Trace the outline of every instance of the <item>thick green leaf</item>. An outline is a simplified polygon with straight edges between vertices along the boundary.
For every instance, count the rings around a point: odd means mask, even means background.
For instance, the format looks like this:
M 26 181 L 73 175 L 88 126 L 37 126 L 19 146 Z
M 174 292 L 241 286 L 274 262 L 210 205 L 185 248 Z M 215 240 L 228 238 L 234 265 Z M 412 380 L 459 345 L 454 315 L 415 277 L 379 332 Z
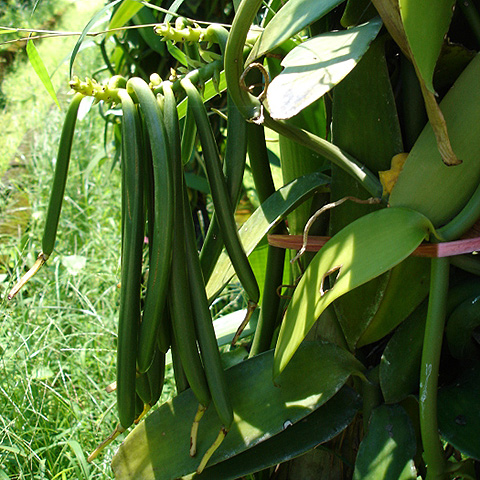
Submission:
M 354 480 L 417 480 L 417 473 L 413 461 L 416 450 L 416 442 L 414 430 L 407 414 L 403 408 L 398 405 L 387 406 L 383 405 L 373 410 L 370 421 L 367 434 L 361 442 L 355 465 Z
M 248 309 L 240 309 L 242 310 L 237 310 L 213 320 L 213 324 L 218 346 L 221 347 L 226 345 L 230 345 L 237 331 L 239 326 L 245 318 Z M 253 335 L 256 329 L 259 313 L 259 308 L 253 312 L 253 313 L 248 324 L 239 336 L 240 339 Z M 165 364 L 170 366 L 172 363 L 171 350 L 169 350 L 166 355 Z M 233 352 L 240 350 L 240 348 L 236 348 Z
M 467 370 L 457 382 L 453 385 L 441 388 L 438 395 L 438 414 L 439 428 L 442 438 L 466 455 L 480 461 L 480 444 L 478 437 L 480 429 L 480 410 L 479 406 L 480 392 L 480 364 L 477 363 Z
M 440 105 L 446 120 L 453 149 L 463 164 L 450 167 L 443 164 L 432 128 L 429 124 L 423 130 L 409 155 L 388 202 L 393 206 L 401 206 L 415 209 L 427 216 L 435 226 L 443 225 L 454 217 L 467 202 L 478 185 L 480 178 L 480 124 L 477 119 L 480 108 L 480 89 L 477 82 L 480 77 L 480 55 L 477 55 L 459 77 Z
M 446 329 L 446 336 L 450 352 L 456 359 L 472 359 L 480 357 L 480 349 L 478 345 L 472 337 L 475 331 L 480 325 L 480 295 L 476 295 L 459 304 L 448 318 Z
M 367 327 L 358 340 L 357 347 L 363 346 L 379 340 L 389 333 L 412 313 L 428 294 L 429 290 L 430 268 L 429 259 L 416 257 L 409 257 L 392 269 L 380 304 L 375 314 L 371 319 Z
M 342 26 L 346 28 L 350 27 L 355 26 L 368 20 L 379 14 L 377 12 L 370 0 L 348 0 L 340 22 Z
M 149 47 L 161 55 L 165 55 L 165 45 L 160 36 L 156 35 L 152 26 L 144 28 L 139 29 L 140 34 Z M 133 18 L 135 24 L 140 25 L 149 25 L 154 24 L 158 22 L 151 9 L 145 7 L 141 9 L 137 13 Z
M 435 94 L 432 82 L 435 66 L 440 53 L 443 42 L 449 26 L 453 11 L 455 0 L 437 0 L 433 1 L 403 0 L 399 0 L 400 12 L 406 35 L 419 72 L 423 79 L 427 88 Z
M 375 173 L 381 170 L 388 170 L 393 156 L 403 150 L 401 131 L 385 55 L 385 35 L 374 40 L 358 64 L 342 82 L 335 87 L 333 94 L 332 121 L 332 139 L 333 143 L 351 154 Z M 389 284 L 390 272 L 386 272 L 339 298 L 334 304 L 335 309 L 349 346 L 354 349 L 359 338 L 363 333 L 380 307 Z M 332 166 L 331 200 L 336 201 L 348 195 L 361 199 L 366 199 L 371 196 L 356 180 L 338 167 Z M 330 233 L 334 234 L 359 217 L 378 209 L 379 205 L 364 205 L 351 202 L 347 202 L 331 210 L 330 215 Z
M 123 1 L 119 8 L 115 12 L 110 21 L 109 26 L 109 30 L 123 27 L 130 20 L 144 7 L 140 2 L 133 0 L 123 0 Z M 113 34 L 109 33 L 106 35 L 106 39 Z
M 60 109 L 60 105 L 56 93 L 47 70 L 32 40 L 27 41 L 26 50 L 29 60 L 33 68 L 47 91 Z
M 286 369 L 274 385 L 271 376 L 273 361 L 273 350 L 239 363 L 225 372 L 234 411 L 234 423 L 224 441 L 211 458 L 209 465 L 214 465 L 249 449 L 283 431 L 286 424 L 294 424 L 324 404 L 340 390 L 351 374 L 359 374 L 363 369 L 363 365 L 349 353 L 331 344 L 316 342 L 305 343 L 292 361 L 290 368 Z M 208 409 L 200 424 L 197 457 L 192 459 L 189 455 L 190 428 L 198 403 L 190 389 L 163 405 L 132 431 L 120 447 L 111 463 L 117 479 L 174 479 L 194 473 L 202 456 L 215 439 L 221 427 L 221 423 L 213 408 Z
M 298 285 L 286 312 L 280 331 L 275 353 L 274 378 L 283 370 L 306 335 L 325 308 L 337 298 L 349 291 L 387 271 L 410 255 L 433 228 L 429 220 L 421 214 L 413 210 L 398 208 L 390 208 L 377 211 L 360 218 L 347 226 L 329 240 L 313 259 Z M 329 275 L 331 286 L 323 285 Z
M 402 136 L 394 95 L 390 79 L 390 74 L 385 55 L 385 42 L 387 38 L 384 34 L 373 41 L 357 65 L 350 73 L 333 91 L 332 122 L 332 139 L 333 143 L 349 153 L 375 173 L 382 170 L 389 170 L 393 156 L 403 151 Z M 330 213 L 335 214 L 343 210 L 360 207 L 349 202 L 335 209 Z M 334 200 L 341 197 L 334 196 Z
M 330 162 L 322 158 L 319 154 L 283 135 L 275 133 L 278 140 L 274 143 L 270 143 L 270 148 L 275 148 L 277 156 L 280 160 L 281 171 L 283 182 L 287 183 L 301 176 L 329 167 Z M 290 120 L 289 124 L 302 128 L 322 138 L 327 139 L 327 117 L 324 99 L 319 99 Z M 287 221 L 290 234 L 302 234 L 305 226 L 312 213 L 311 209 L 314 199 L 309 199 L 289 214 Z M 267 62 L 270 75 L 274 77 L 280 73 L 282 69 L 279 59 L 268 57 Z M 326 203 L 329 198 L 325 198 L 320 204 Z M 316 227 L 321 223 L 316 222 Z
M 358 395 L 351 389 L 345 386 L 325 404 L 299 422 L 289 426 L 282 432 L 248 450 L 225 461 L 206 469 L 201 475 L 194 474 L 191 478 L 202 480 L 233 480 L 258 471 L 271 467 L 296 457 L 335 437 L 351 423 L 360 405 Z
M 307 199 L 321 188 L 329 183 L 329 178 L 320 173 L 314 173 L 297 179 L 281 188 L 265 201 L 240 228 L 239 233 L 245 252 L 249 255 L 272 227 L 279 223 L 281 219 L 299 204 Z M 216 265 L 213 273 L 206 287 L 208 298 L 212 301 L 234 275 L 234 270 L 227 254 L 223 251 Z
M 290 0 L 280 9 L 268 24 L 256 42 L 246 61 L 247 65 L 279 45 L 312 23 L 326 14 L 342 2 L 344 0 L 325 0 L 320 2 L 316 0 Z
M 184 52 L 175 45 L 174 45 L 172 41 L 168 40 L 167 39 L 166 43 L 168 51 L 172 57 L 176 59 L 180 64 L 185 66 L 186 67 L 188 66 L 188 62 L 187 57 Z
M 190 172 L 185 172 L 185 179 L 187 187 L 196 190 L 205 194 L 210 194 L 210 188 L 208 182 L 204 176 L 197 175 L 196 173 Z
M 409 395 L 418 391 L 421 358 L 427 310 L 427 304 L 425 301 L 421 306 L 417 308 L 403 324 L 398 328 L 388 343 L 381 358 L 380 367 L 380 386 L 386 403 L 393 403 L 401 401 Z M 405 354 L 408 349 L 408 355 Z
M 222 346 L 230 344 L 234 337 L 238 327 L 244 319 L 247 312 L 246 308 L 241 310 L 238 310 L 218 318 L 213 323 L 218 345 Z M 245 336 L 251 335 L 254 333 L 256 324 L 258 317 L 258 313 L 254 312 L 250 321 L 240 337 L 241 339 Z
M 281 74 L 275 77 L 267 89 L 267 107 L 272 117 L 278 119 L 285 119 L 290 118 L 321 97 L 335 86 L 353 69 L 378 33 L 382 25 L 382 20 L 378 17 L 369 22 L 357 27 L 344 31 L 329 32 L 310 39 L 293 49 L 283 60 L 281 64 L 285 67 Z
M 380 365 L 380 383 L 383 395 L 387 403 L 399 402 L 409 395 L 418 391 L 420 366 L 427 310 L 427 302 L 423 302 L 395 332 L 385 348 Z M 458 305 L 472 297 L 480 294 L 480 281 L 470 279 L 452 287 L 448 292 L 447 313 L 448 317 Z M 409 355 L 404 355 L 407 348 Z

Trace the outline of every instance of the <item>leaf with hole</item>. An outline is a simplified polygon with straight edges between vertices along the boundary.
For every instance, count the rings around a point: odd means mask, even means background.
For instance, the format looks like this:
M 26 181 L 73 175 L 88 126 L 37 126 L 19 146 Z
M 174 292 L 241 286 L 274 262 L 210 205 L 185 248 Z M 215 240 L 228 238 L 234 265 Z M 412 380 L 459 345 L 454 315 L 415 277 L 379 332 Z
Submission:
M 413 251 L 433 229 L 430 221 L 423 215 L 413 210 L 401 208 L 390 208 L 376 211 L 358 219 L 344 228 L 329 240 L 313 259 L 296 288 L 282 323 L 275 353 L 274 378 L 283 370 L 321 313 L 337 298 L 389 270 L 410 255 Z

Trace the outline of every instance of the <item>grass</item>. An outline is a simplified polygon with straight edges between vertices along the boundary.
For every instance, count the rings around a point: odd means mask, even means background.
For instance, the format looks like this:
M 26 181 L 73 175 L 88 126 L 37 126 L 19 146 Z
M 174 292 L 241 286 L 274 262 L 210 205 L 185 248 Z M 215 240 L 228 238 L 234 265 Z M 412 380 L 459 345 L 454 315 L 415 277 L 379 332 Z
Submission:
M 0 260 L 0 284 L 2 291 L 0 306 L 0 478 L 23 479 L 104 479 L 112 477 L 110 461 L 118 442 L 107 448 L 103 456 L 90 465 L 85 458 L 112 431 L 116 424 L 115 395 L 106 393 L 104 388 L 115 379 L 116 326 L 119 297 L 117 286 L 119 279 L 120 176 L 118 167 L 112 164 L 113 152 L 110 146 L 103 150 L 103 120 L 93 110 L 78 124 L 55 252 L 47 264 L 13 301 L 7 302 L 6 295 L 12 284 L 34 261 L 39 250 L 59 137 L 67 102 L 65 95 L 61 95 L 62 112 L 55 106 L 28 64 L 18 61 L 2 87 L 9 100 L 0 118 L 3 139 L 0 154 L 2 158 L 15 159 L 16 166 L 8 170 L 1 189 Z M 47 52 L 55 45 L 56 60 L 66 58 L 76 39 L 69 39 L 61 46 L 56 39 L 41 43 L 38 49 L 50 72 L 57 66 Z M 77 71 L 91 71 L 97 60 L 93 52 L 80 55 Z M 66 93 L 66 64 L 52 79 L 59 93 Z M 76 17 L 77 28 L 87 21 L 90 13 L 72 9 L 64 19 L 67 23 Z M 173 392 L 170 382 L 164 394 L 168 397 Z
M 11 302 L 5 298 L 13 284 L 34 262 L 39 251 L 62 123 L 66 112 L 68 83 L 68 64 L 64 62 L 76 42 L 75 38 L 43 40 L 37 48 L 49 71 L 57 70 L 52 80 L 62 105 L 62 112 L 56 107 L 27 62 L 18 60 L 1 86 L 8 102 L 0 115 L 0 125 L 4 138 L 0 145 L 0 174 L 3 178 L 0 191 L 0 359 L 0 479 L 112 479 L 110 462 L 119 444 L 116 440 L 93 464 L 87 464 L 86 456 L 112 432 L 117 422 L 114 393 L 107 394 L 105 388 L 115 380 L 117 318 L 119 302 L 121 197 L 119 167 L 115 164 L 111 130 L 104 145 L 104 122 L 94 109 L 77 123 L 72 156 L 55 251 L 45 266 Z M 80 30 L 104 2 L 87 0 L 66 11 L 57 29 Z M 228 295 L 215 303 L 212 312 L 221 315 L 245 306 L 241 288 L 231 286 Z M 86 49 L 77 58 L 74 73 L 84 77 L 99 68 L 98 49 Z M 160 403 L 171 397 L 174 392 L 172 368 L 167 368 L 167 379 Z

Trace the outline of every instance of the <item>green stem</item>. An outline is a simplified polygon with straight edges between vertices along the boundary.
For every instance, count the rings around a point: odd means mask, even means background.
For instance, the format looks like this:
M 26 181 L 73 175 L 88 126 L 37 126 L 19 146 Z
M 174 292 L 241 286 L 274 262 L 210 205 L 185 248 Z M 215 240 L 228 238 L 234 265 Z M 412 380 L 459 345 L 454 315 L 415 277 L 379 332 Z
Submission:
M 279 311 L 280 299 L 276 289 L 282 284 L 285 258 L 285 250 L 270 246 L 268 250 L 263 294 L 260 313 L 249 357 L 251 357 L 270 349 Z M 266 145 L 264 130 L 262 126 L 250 123 L 247 127 L 248 137 L 248 149 L 250 162 L 256 190 L 261 203 L 262 203 L 275 192 L 275 188 L 270 167 Z M 284 233 L 284 227 L 283 223 L 274 228 L 273 233 Z
M 280 134 L 285 136 L 302 145 L 303 145 L 324 157 L 345 171 L 358 181 L 370 194 L 376 198 L 382 197 L 382 187 L 380 182 L 376 176 L 363 165 L 354 158 L 335 145 L 326 140 L 303 129 L 288 124 L 282 121 L 273 120 L 266 111 L 264 125 Z
M 225 74 L 228 90 L 233 100 L 245 118 L 250 121 L 258 120 L 261 117 L 262 107 L 258 99 L 240 87 L 240 78 L 244 71 L 243 52 L 249 29 L 259 9 L 263 2 L 262 0 L 243 0 L 239 6 L 234 19 L 226 47 L 225 56 Z
M 225 77 L 229 93 L 242 114 L 248 121 L 259 124 L 263 121 L 265 126 L 315 151 L 343 169 L 359 181 L 370 194 L 376 197 L 382 197 L 382 187 L 377 177 L 364 166 L 331 143 L 304 130 L 288 125 L 284 122 L 273 120 L 264 109 L 259 99 L 240 87 L 240 79 L 244 71 L 243 51 L 249 29 L 263 0 L 243 0 L 235 16 L 225 50 Z
M 424 448 L 424 456 L 427 467 L 427 480 L 439 480 L 446 478 L 446 463 L 444 457 L 443 450 L 438 433 L 437 406 L 437 394 L 439 367 L 446 313 L 446 307 L 449 279 L 449 258 L 432 258 L 431 271 L 430 292 L 423 347 L 421 365 L 419 398 L 420 402 L 420 423 L 422 440 Z

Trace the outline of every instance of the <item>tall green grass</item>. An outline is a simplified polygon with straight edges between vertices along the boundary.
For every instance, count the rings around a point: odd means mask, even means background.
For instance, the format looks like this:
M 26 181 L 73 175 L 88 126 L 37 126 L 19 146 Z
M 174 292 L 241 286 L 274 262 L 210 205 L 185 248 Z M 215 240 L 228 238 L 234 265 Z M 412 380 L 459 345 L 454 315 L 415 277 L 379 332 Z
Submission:
M 102 122 L 94 114 L 79 123 L 55 253 L 44 268 L 11 303 L 2 299 L 0 333 L 1 356 L 0 405 L 0 466 L 11 478 L 56 478 L 109 478 L 109 469 L 106 461 L 88 467 L 83 456 L 105 437 L 115 425 L 114 396 L 106 394 L 104 387 L 115 379 L 116 308 L 118 303 L 119 243 L 120 198 L 118 168 L 111 169 L 110 161 L 95 169 L 86 178 L 85 170 L 89 160 L 101 151 Z M 47 204 L 62 116 L 60 112 L 52 110 L 42 132 L 35 136 L 31 159 L 27 164 L 28 179 L 24 179 L 31 202 L 31 222 L 21 241 L 22 249 L 18 251 L 18 261 L 8 271 L 3 286 L 7 287 L 31 264 L 40 248 L 41 231 Z M 10 248 L 15 249 L 15 238 L 11 238 Z M 2 249 L 7 248 L 7 239 L 3 239 Z M 107 451 L 106 460 L 112 453 Z
M 115 380 L 116 333 L 120 250 L 120 167 L 113 163 L 114 153 L 111 142 L 103 143 L 104 122 L 94 110 L 77 123 L 70 170 L 55 251 L 45 266 L 11 302 L 5 300 L 8 290 L 33 262 L 41 248 L 41 238 L 65 108 L 60 112 L 56 106 L 42 104 L 44 108 L 31 107 L 31 95 L 48 97 L 43 91 L 32 90 L 23 103 L 35 110 L 23 111 L 20 103 L 8 105 L 8 116 L 17 123 L 33 121 L 35 129 L 26 127 L 22 151 L 17 155 L 21 163 L 21 176 L 14 175 L 12 168 L 7 174 L 0 201 L 17 193 L 23 200 L 16 209 L 0 205 L 0 210 L 10 226 L 16 222 L 17 228 L 0 228 L 0 285 L 2 296 L 0 303 L 0 479 L 111 479 L 110 460 L 119 442 L 107 448 L 104 454 L 91 465 L 86 463 L 86 456 L 111 433 L 116 424 L 115 393 L 106 394 L 105 387 Z M 21 73 L 29 66 L 16 65 L 17 77 L 8 79 L 7 90 L 28 89 Z M 98 62 L 93 49 L 91 54 L 82 54 L 79 69 L 93 71 Z M 164 395 L 172 394 L 170 383 Z M 62 102 L 66 106 L 67 98 L 63 95 Z M 20 212 L 24 213 L 24 220 L 20 221 Z M 69 90 L 66 83 L 61 92 Z

